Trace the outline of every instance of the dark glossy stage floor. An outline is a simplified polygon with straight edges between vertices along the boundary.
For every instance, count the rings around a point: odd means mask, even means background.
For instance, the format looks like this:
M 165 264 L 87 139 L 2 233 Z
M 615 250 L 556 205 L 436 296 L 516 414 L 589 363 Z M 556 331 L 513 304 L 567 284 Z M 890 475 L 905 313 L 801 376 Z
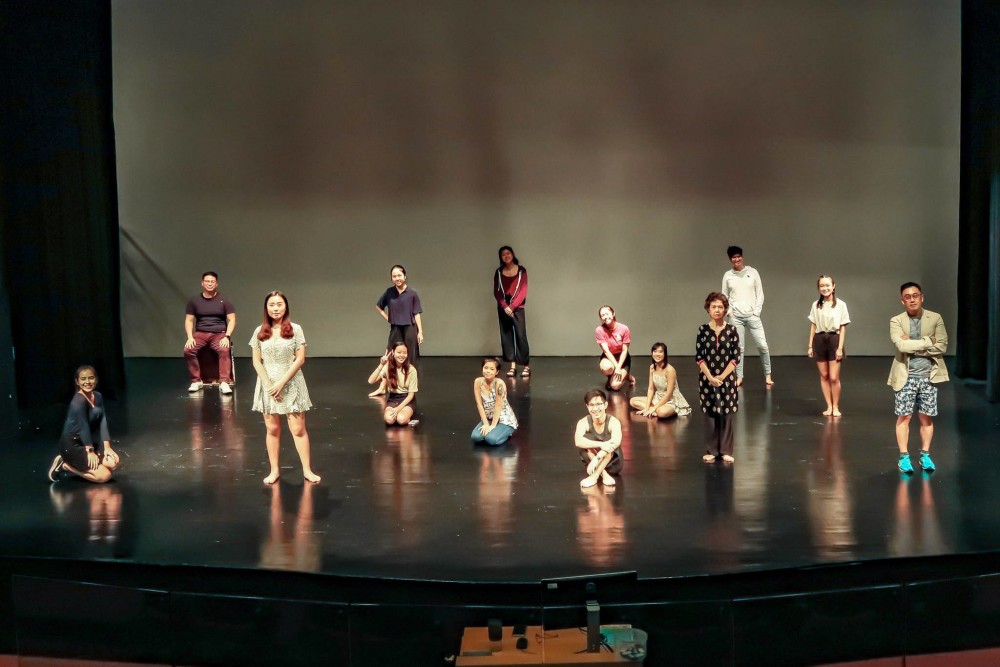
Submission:
M 366 398 L 371 359 L 310 359 L 304 370 L 316 408 L 308 416 L 315 468 L 324 478 L 319 486 L 304 485 L 290 437 L 283 435 L 283 480 L 272 489 L 262 485 L 266 464 L 262 419 L 250 410 L 254 376 L 246 360 L 240 360 L 236 396 L 224 399 L 215 389 L 189 396 L 182 360 L 130 360 L 128 400 L 109 403 L 110 431 L 126 462 L 117 482 L 100 488 L 72 479 L 50 485 L 45 478 L 63 414 L 37 420 L 0 451 L 7 473 L 0 495 L 0 550 L 3 554 L 114 559 L 152 563 L 220 565 L 441 580 L 530 580 L 603 571 L 636 570 L 640 577 L 689 576 L 845 561 L 1000 549 L 1000 466 L 997 456 L 999 407 L 986 404 L 978 387 L 952 382 L 942 389 L 934 451 L 937 473 L 902 476 L 896 471 L 891 392 L 885 384 L 889 358 L 857 358 L 845 365 L 844 418 L 824 419 L 815 366 L 806 359 L 777 358 L 773 391 L 763 389 L 758 361 L 751 358 L 736 429 L 735 465 L 701 463 L 701 416 L 658 423 L 628 414 L 626 396 L 614 396 L 611 411 L 623 420 L 625 467 L 615 492 L 579 490 L 582 470 L 570 441 L 576 420 L 585 414 L 582 392 L 600 383 L 593 359 L 536 359 L 531 380 L 506 380 L 521 427 L 509 445 L 495 450 L 473 447 L 467 437 L 477 418 L 470 387 L 479 370 L 478 360 L 428 358 L 421 369 L 421 422 L 416 429 L 383 427 L 380 402 Z M 685 395 L 696 400 L 696 374 L 691 358 L 674 359 Z

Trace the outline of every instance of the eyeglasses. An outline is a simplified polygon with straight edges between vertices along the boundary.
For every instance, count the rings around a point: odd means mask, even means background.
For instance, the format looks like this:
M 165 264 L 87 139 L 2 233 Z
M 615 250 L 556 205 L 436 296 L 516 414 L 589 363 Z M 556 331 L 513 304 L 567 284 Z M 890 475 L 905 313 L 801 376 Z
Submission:
M 599 409 L 604 408 L 607 404 L 604 402 L 601 402 L 597 403 L 591 403 L 586 406 L 590 409 Z
M 922 297 L 922 293 L 915 294 L 909 294 L 901 296 L 902 300 L 907 301 L 915 301 Z

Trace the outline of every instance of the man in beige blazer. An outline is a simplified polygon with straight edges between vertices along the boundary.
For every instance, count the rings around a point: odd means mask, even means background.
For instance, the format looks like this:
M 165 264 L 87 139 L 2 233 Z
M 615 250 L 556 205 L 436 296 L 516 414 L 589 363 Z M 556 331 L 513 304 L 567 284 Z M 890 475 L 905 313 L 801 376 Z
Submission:
M 944 360 L 948 340 L 942 317 L 938 313 L 923 309 L 924 296 L 920 284 L 908 282 L 901 285 L 901 301 L 905 308 L 904 312 L 890 319 L 889 332 L 896 351 L 887 383 L 895 391 L 896 437 L 900 455 L 897 466 L 901 472 L 912 473 L 913 469 L 908 450 L 910 423 L 913 412 L 917 409 L 920 425 L 921 450 L 919 460 L 920 467 L 929 472 L 936 468 L 929 454 L 933 433 L 933 417 L 937 415 L 937 383 L 945 382 L 949 379 Z

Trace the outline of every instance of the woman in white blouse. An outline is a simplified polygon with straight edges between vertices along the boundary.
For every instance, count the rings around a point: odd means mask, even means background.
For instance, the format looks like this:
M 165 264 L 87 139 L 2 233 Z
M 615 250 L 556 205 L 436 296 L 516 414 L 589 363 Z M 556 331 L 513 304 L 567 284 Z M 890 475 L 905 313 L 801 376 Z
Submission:
M 825 416 L 841 417 L 839 403 L 841 392 L 840 372 L 843 359 L 846 336 L 846 328 L 850 321 L 846 302 L 836 297 L 836 284 L 832 276 L 820 275 L 816 284 L 820 295 L 817 301 L 813 303 L 808 318 L 811 322 L 807 355 L 816 360 L 821 382 L 821 387 L 826 403 L 826 409 L 821 413 Z

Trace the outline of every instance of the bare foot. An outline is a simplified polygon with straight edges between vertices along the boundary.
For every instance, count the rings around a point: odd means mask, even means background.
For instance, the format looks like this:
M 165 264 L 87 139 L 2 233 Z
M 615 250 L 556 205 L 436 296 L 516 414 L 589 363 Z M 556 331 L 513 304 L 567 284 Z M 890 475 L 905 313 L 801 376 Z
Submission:
M 604 486 L 614 486 L 616 483 L 615 479 L 607 472 L 602 472 L 601 478 Z
M 834 409 L 832 412 L 832 416 L 835 417 L 841 417 L 842 415 L 842 413 L 838 410 L 840 409 Z
M 279 479 L 280 475 L 279 471 L 272 471 L 268 476 L 263 479 L 263 483 L 267 485 L 272 485 Z
M 589 476 L 580 481 L 580 488 L 589 488 L 595 486 L 597 482 L 597 478 L 595 477 Z
M 768 374 L 765 379 L 765 383 L 768 388 L 773 387 L 774 383 L 772 376 Z
M 822 412 L 823 417 L 824 416 L 831 416 L 833 413 L 833 408 L 829 406 L 828 405 L 827 409 Z
M 722 455 L 722 460 L 727 463 L 733 463 L 735 460 L 733 456 L 729 455 Z
M 308 481 L 314 484 L 318 484 L 321 480 L 320 476 L 311 471 L 303 471 L 303 478 Z
M 703 461 L 707 463 L 714 463 L 716 459 L 717 458 L 713 455 L 709 454 L 705 454 L 703 457 Z
M 383 395 L 386 393 L 384 389 L 380 388 L 377 389 L 368 394 L 368 397 L 375 397 Z

